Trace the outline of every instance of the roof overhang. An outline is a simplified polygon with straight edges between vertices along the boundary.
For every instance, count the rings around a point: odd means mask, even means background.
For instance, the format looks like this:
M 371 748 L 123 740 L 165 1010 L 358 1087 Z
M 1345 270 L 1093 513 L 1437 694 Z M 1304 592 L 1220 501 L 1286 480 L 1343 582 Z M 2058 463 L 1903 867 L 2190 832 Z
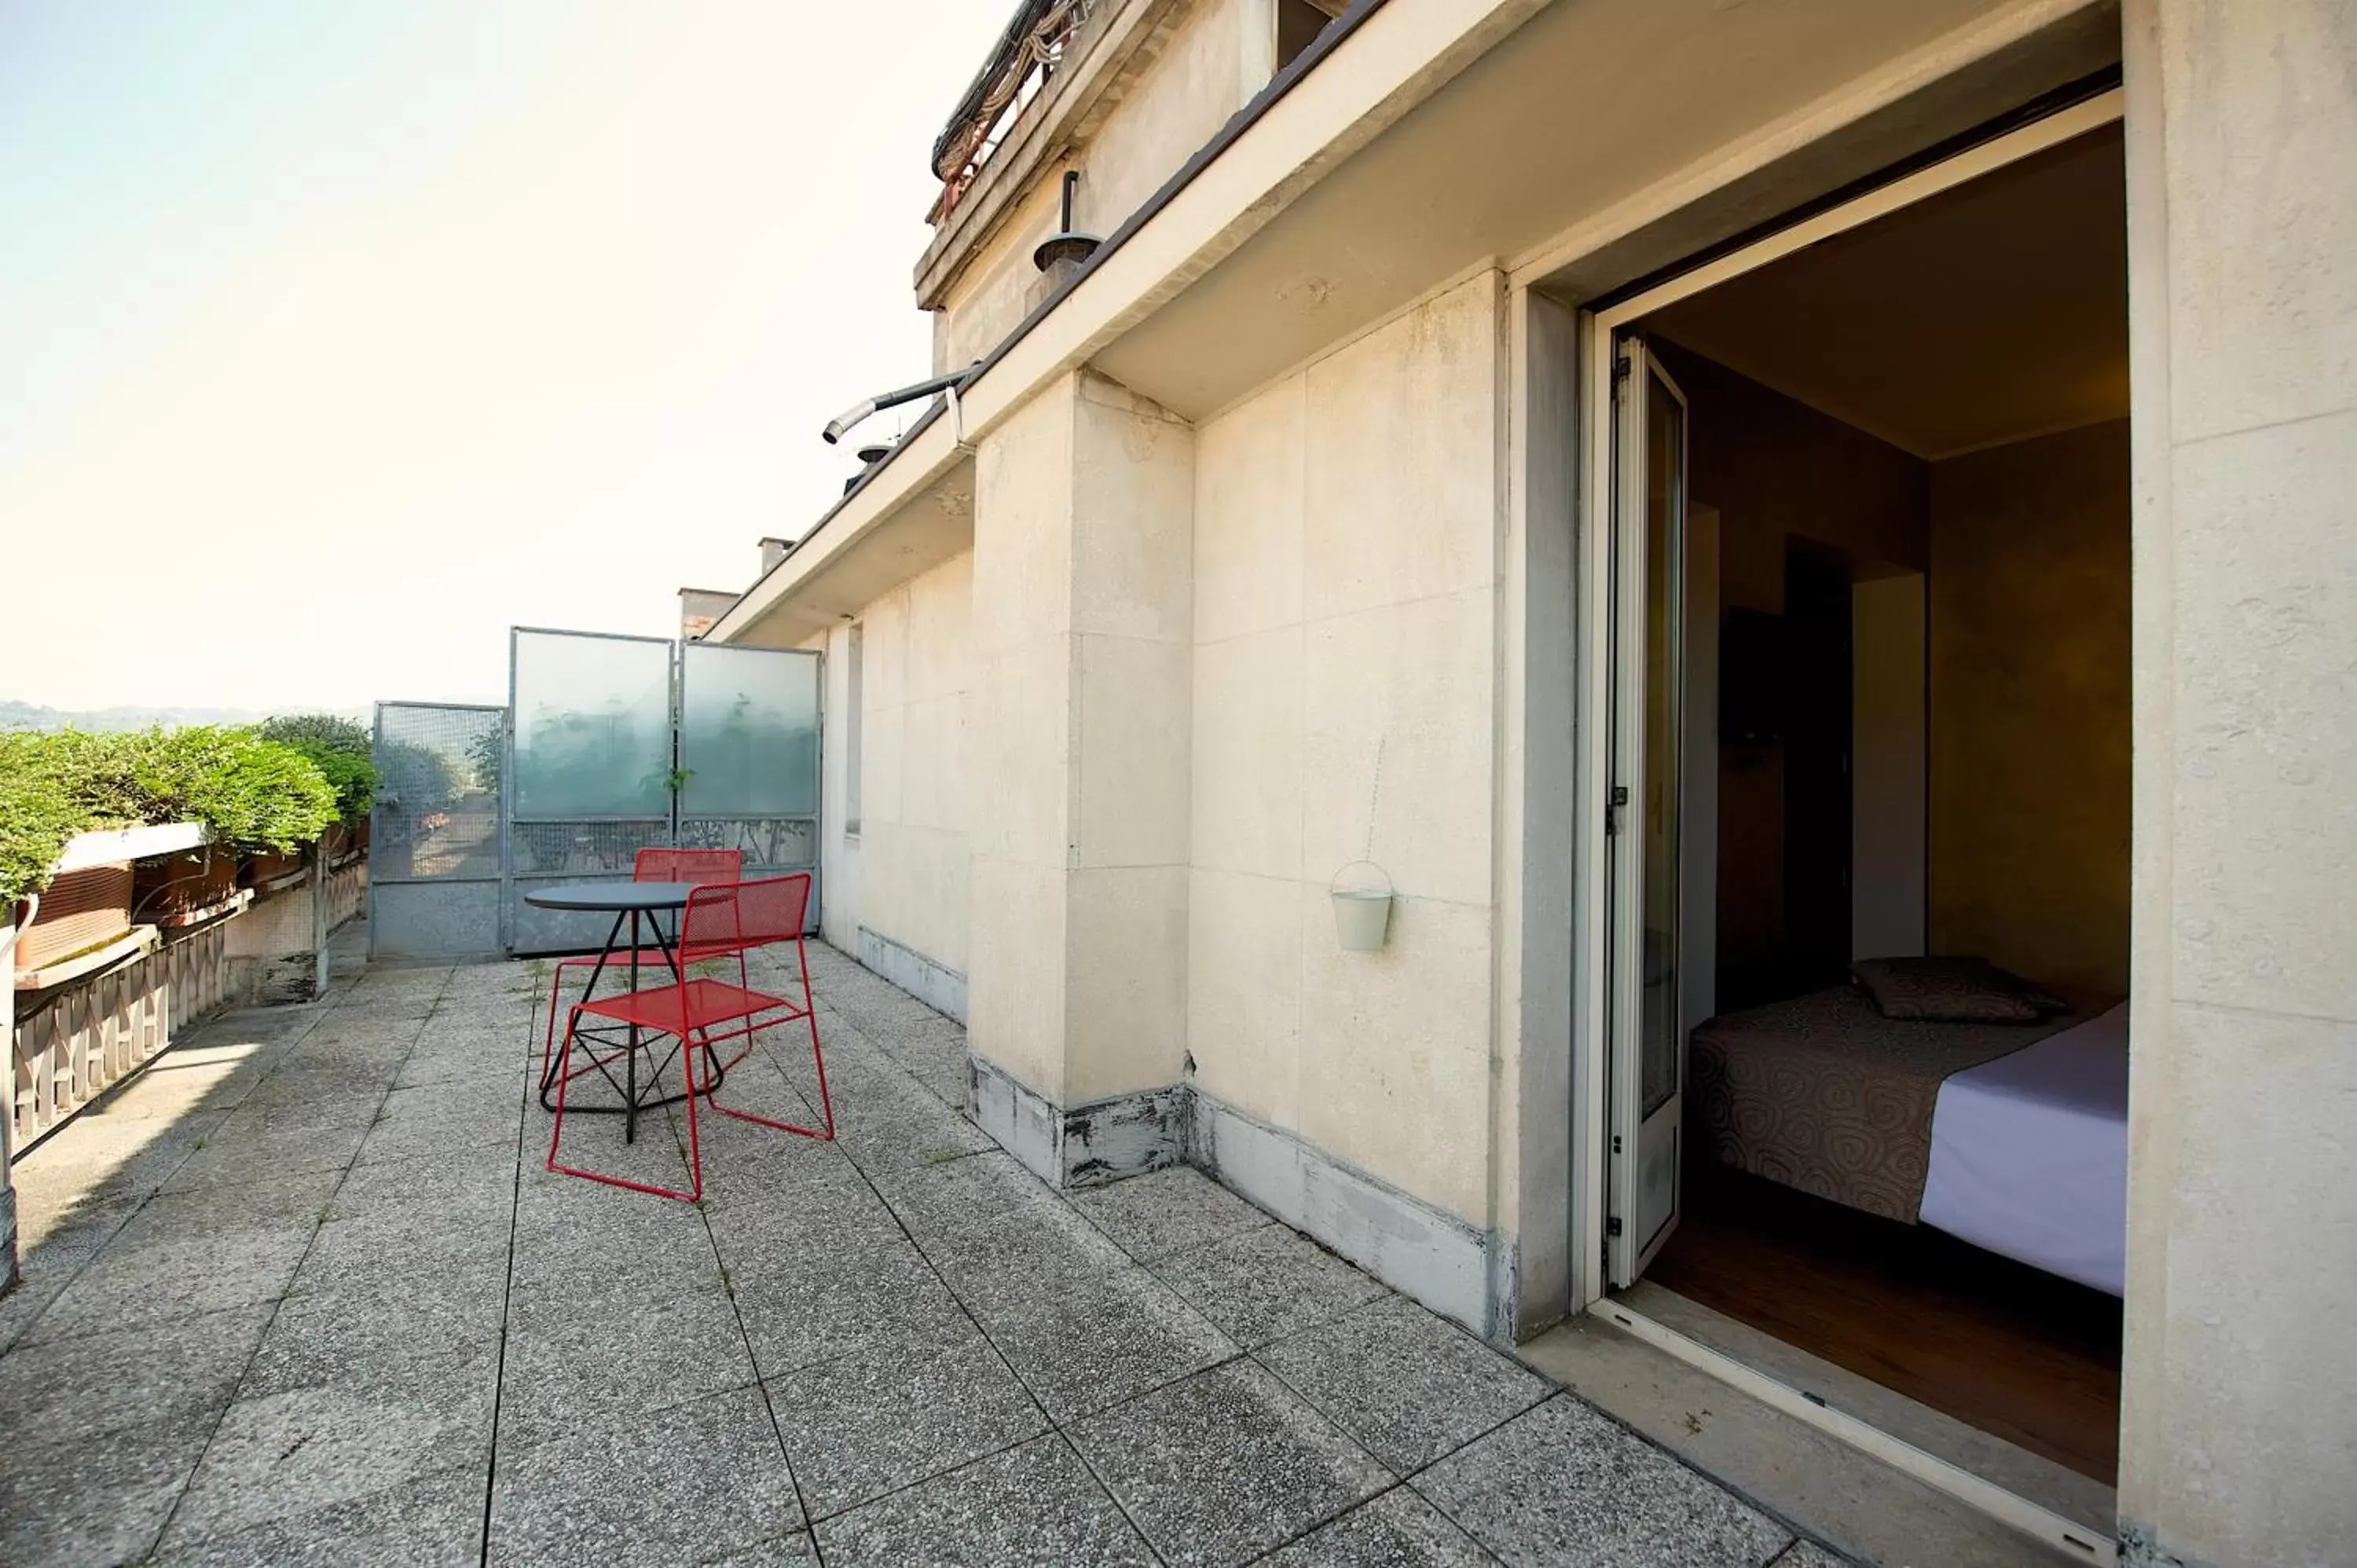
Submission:
M 1359 0 L 984 361 L 714 627 L 709 640 L 791 642 L 861 607 L 894 561 L 910 567 L 969 542 L 973 445 L 1057 377 L 1086 363 L 1185 417 L 1201 419 L 1470 271 L 1494 266 L 1572 298 L 1592 297 L 1883 170 L 1908 149 L 1929 147 L 2119 59 L 2118 14 L 2111 0 L 1816 0 L 1810 7 L 1727 6 L 1718 0 Z M 963 466 L 966 515 L 953 535 L 932 497 Z

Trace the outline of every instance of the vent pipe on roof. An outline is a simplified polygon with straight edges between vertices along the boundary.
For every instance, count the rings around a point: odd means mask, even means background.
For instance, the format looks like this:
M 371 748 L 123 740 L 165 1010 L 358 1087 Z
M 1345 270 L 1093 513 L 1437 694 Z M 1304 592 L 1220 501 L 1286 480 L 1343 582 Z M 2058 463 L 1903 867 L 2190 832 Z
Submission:
M 941 392 L 963 379 L 974 367 L 969 366 L 864 400 L 828 424 L 821 435 L 828 445 L 837 445 L 844 435 L 878 411 Z
M 1081 170 L 1069 168 L 1062 177 L 1059 231 L 1047 238 L 1034 251 L 1034 262 L 1039 272 L 1051 274 L 1057 282 L 1093 253 L 1103 242 L 1099 237 L 1077 231 L 1073 223 L 1074 195 L 1081 179 Z

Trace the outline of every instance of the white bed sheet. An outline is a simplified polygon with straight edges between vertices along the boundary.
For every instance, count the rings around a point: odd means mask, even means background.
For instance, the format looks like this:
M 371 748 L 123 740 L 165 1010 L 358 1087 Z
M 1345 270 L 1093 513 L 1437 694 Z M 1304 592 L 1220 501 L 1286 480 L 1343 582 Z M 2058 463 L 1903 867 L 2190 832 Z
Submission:
M 2095 1018 L 1945 1080 L 1935 1102 L 1929 1167 L 1920 1219 L 1975 1244 L 2115 1294 L 2124 1294 L 2129 1026 L 2126 1003 Z

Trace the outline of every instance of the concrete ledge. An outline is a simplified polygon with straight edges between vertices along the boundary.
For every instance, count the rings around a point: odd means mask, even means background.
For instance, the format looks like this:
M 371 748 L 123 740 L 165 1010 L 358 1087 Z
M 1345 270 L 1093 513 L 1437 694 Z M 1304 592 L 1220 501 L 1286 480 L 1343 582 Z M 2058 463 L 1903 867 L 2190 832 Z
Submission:
M 1067 1108 L 1060 1108 L 992 1063 L 970 1056 L 972 1113 L 976 1123 L 1036 1175 L 1057 1187 L 1095 1187 L 1181 1162 L 1186 1157 L 1190 1093 L 1184 1085 L 1173 1085 Z
M 1512 1338 L 1512 1326 L 1491 1309 L 1492 1239 L 1464 1221 L 1343 1164 L 1289 1133 L 1268 1125 L 1197 1090 L 1192 1092 L 1189 1160 L 1288 1225 L 1310 1236 L 1427 1307 L 1485 1337 Z
M 857 929 L 858 961 L 865 967 L 961 1024 L 966 1022 L 966 977 L 907 947 L 862 926 Z

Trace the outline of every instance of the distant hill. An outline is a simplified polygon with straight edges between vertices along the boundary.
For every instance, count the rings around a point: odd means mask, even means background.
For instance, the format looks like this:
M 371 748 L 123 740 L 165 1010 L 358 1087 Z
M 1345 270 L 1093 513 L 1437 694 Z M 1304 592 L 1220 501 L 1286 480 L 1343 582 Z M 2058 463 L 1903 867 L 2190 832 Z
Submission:
M 141 730 L 160 725 L 168 727 L 194 725 L 239 725 L 259 723 L 271 714 L 262 711 L 225 708 L 115 706 L 98 710 L 70 711 L 11 700 L 0 700 L 0 730 L 55 730 L 68 727 L 94 732 Z M 373 718 L 370 710 L 330 710 L 365 724 Z

